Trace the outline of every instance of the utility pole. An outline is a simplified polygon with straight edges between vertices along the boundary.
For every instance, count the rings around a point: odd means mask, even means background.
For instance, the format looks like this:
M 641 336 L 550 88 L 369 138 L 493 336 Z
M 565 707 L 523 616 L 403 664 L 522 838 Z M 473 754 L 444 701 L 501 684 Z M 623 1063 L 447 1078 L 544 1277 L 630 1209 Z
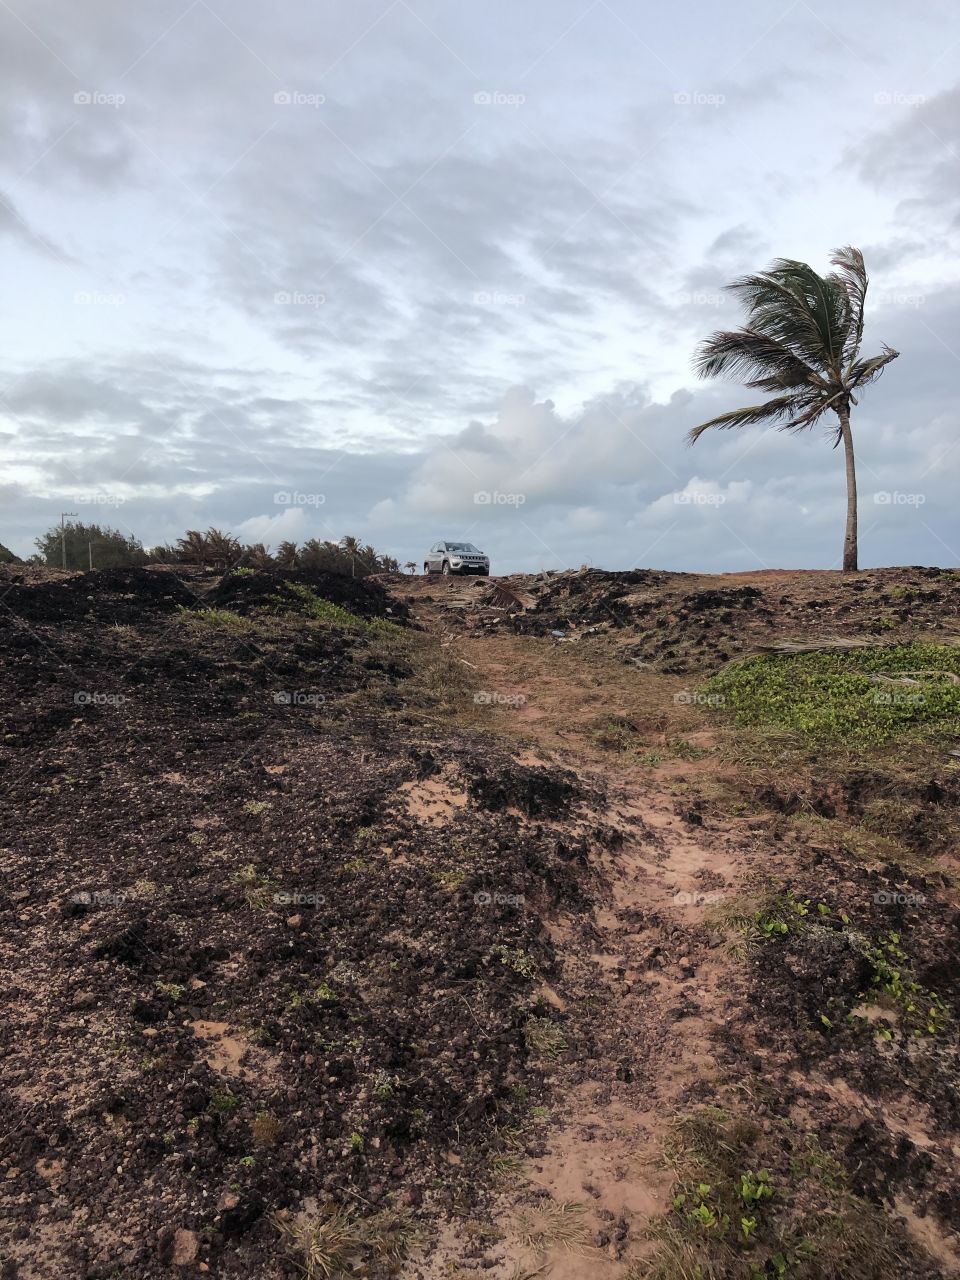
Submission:
M 62 567 L 65 571 L 67 567 L 65 536 L 65 518 L 79 515 L 75 512 L 61 512 L 61 541 L 62 563 Z
M 92 572 L 93 566 L 92 541 L 88 541 L 89 570 Z

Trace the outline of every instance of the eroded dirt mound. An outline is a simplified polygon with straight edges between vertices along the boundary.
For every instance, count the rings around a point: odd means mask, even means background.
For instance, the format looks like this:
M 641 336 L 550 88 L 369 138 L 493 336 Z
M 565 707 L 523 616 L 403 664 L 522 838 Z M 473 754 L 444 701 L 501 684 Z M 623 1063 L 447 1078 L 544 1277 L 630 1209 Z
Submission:
M 320 599 L 341 607 L 362 618 L 384 618 L 401 624 L 409 617 L 406 605 L 390 596 L 381 584 L 367 579 L 354 579 L 342 574 L 318 570 L 274 570 L 259 572 L 243 570 L 225 574 L 210 593 L 208 600 L 210 605 L 243 613 L 261 609 L 273 612 L 289 612 L 310 616 L 310 597 L 289 587 L 302 588 Z
M 960 634 L 960 572 L 919 567 L 869 570 L 855 575 L 825 572 L 701 575 L 643 570 L 612 572 L 594 569 L 536 575 L 516 575 L 490 583 L 443 583 L 421 578 L 411 583 L 407 597 L 428 603 L 451 629 L 482 630 L 504 626 L 526 635 L 549 636 L 561 642 L 581 642 L 603 634 L 616 639 L 621 657 L 637 666 L 669 674 L 710 672 L 734 657 L 763 650 L 773 643 L 831 637 L 876 637 L 879 643 L 912 640 L 932 632 Z M 521 596 L 524 606 L 497 603 L 498 586 Z
M 20 618 L 36 621 L 60 622 L 86 620 L 108 623 L 128 624 L 135 622 L 145 613 L 170 613 L 180 606 L 189 607 L 197 605 L 198 595 L 172 571 L 131 568 L 104 570 L 80 574 L 64 574 L 46 571 L 22 572 L 9 568 L 0 572 L 0 627 L 12 613 Z

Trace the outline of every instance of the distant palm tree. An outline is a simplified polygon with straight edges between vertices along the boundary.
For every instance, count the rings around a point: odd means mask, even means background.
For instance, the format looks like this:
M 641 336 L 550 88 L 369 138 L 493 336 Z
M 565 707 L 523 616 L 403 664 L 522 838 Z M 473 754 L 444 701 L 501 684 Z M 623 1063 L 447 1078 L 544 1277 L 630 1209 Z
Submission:
M 412 574 L 416 573 L 419 566 L 416 562 L 410 561 L 404 563 L 404 568 Z
M 296 566 L 298 558 L 298 548 L 296 543 L 292 541 L 284 541 L 280 543 L 277 554 L 277 561 L 283 567 L 288 568 L 292 568 Z
M 196 530 L 188 530 L 184 536 L 177 540 L 177 553 L 181 561 L 203 567 L 209 557 L 209 549 L 205 535 L 201 532 Z
M 881 355 L 860 358 L 868 278 L 861 251 L 848 245 L 835 251 L 830 261 L 838 270 L 822 277 L 804 262 L 778 258 L 766 272 L 742 277 L 727 287 L 747 308 L 749 326 L 738 330 L 716 332 L 699 347 L 695 365 L 700 377 L 748 374 L 747 387 L 776 394 L 764 403 L 720 415 L 693 429 L 688 436 L 692 444 L 709 428 L 728 429 L 767 422 L 781 430 L 797 432 L 811 427 L 829 410 L 836 414 L 839 425 L 829 429 L 835 445 L 844 444 L 847 491 L 847 514 L 843 558 L 844 572 L 858 569 L 857 494 L 853 440 L 850 425 L 850 406 L 858 403 L 856 392 L 873 381 L 899 353 L 884 344 Z
M 268 570 L 276 564 L 275 560 L 263 543 L 255 543 L 243 549 L 242 557 L 244 564 L 257 570 Z
M 218 529 L 210 527 L 205 534 L 205 541 L 209 557 L 214 566 L 225 570 L 239 560 L 242 551 L 240 544 L 233 536 Z

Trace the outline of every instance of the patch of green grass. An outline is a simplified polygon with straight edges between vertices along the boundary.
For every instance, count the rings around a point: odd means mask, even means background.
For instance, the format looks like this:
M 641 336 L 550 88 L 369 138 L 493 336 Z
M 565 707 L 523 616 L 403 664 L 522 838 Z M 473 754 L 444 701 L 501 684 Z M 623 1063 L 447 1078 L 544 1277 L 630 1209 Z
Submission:
M 181 622 L 193 627 L 217 629 L 226 629 L 236 631 L 246 631 L 254 629 L 255 625 L 251 620 L 229 610 L 216 608 L 195 609 L 178 605 L 177 614 Z
M 718 1107 L 703 1107 L 676 1119 L 665 1154 L 676 1175 L 670 1211 L 650 1229 L 655 1251 L 628 1271 L 629 1280 L 765 1280 L 772 1276 L 794 1280 L 868 1280 L 902 1274 L 912 1255 L 912 1246 L 877 1209 L 851 1194 L 843 1168 L 821 1148 L 815 1135 L 803 1133 L 784 1120 L 764 1126 Z
M 812 743 L 842 743 L 863 746 L 879 745 L 902 735 L 938 736 L 960 732 L 960 646 L 919 644 L 755 657 L 729 667 L 712 679 L 707 687 L 723 699 L 723 707 L 742 725 L 787 729 Z

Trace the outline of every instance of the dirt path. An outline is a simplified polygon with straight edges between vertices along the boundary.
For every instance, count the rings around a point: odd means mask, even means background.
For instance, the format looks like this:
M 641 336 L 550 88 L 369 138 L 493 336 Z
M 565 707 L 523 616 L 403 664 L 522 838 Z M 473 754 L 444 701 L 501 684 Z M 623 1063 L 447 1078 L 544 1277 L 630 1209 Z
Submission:
M 488 1274 L 501 1276 L 548 1274 L 556 1280 L 592 1275 L 621 1277 L 642 1251 L 642 1231 L 667 1206 L 670 1178 L 659 1162 L 670 1121 L 685 1101 L 707 1097 L 717 1072 L 717 1039 L 738 1000 L 736 966 L 702 921 L 715 898 L 734 889 L 748 867 L 757 839 L 748 827 L 731 822 L 706 827 L 689 798 L 719 775 L 707 734 L 696 734 L 695 759 L 656 758 L 684 720 L 678 679 L 635 672 L 604 650 L 590 656 L 555 640 L 501 633 L 472 636 L 450 631 L 434 601 L 415 598 L 414 608 L 422 624 L 441 632 L 450 662 L 465 661 L 477 672 L 484 697 L 500 709 L 498 728 L 516 737 L 523 762 L 572 768 L 586 789 L 606 796 L 601 819 L 562 827 L 566 839 L 584 838 L 594 905 L 590 911 L 560 913 L 547 925 L 562 963 L 562 979 L 541 994 L 566 1019 L 571 1040 L 551 1076 L 556 1104 L 546 1121 L 541 1153 L 525 1162 L 521 1174 L 499 1199 L 502 1265 Z M 651 764 L 632 763 L 609 749 L 608 737 L 622 725 L 651 743 Z M 447 1275 L 459 1243 L 450 1239 L 428 1274 Z M 434 589 L 441 599 L 470 588 L 443 583 Z

